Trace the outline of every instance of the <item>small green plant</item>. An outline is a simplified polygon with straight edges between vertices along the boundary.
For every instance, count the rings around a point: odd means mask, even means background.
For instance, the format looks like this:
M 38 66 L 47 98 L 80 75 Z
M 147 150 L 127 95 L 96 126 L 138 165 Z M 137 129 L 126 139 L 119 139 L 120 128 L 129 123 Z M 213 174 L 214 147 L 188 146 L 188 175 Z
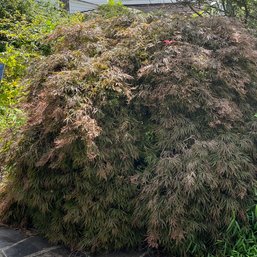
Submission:
M 219 256 L 238 257 L 253 257 L 257 256 L 257 204 L 249 210 L 247 217 L 248 225 L 243 227 L 238 221 L 234 214 L 229 225 L 226 231 L 225 238 L 221 239 L 222 240 L 217 241 L 215 248 L 216 248 L 217 255 L 210 255 L 213 257 Z
M 108 0 L 108 4 L 109 6 L 122 5 L 122 1 Z
M 129 9 L 122 4 L 122 1 L 110 0 L 108 0 L 108 3 L 100 6 L 99 9 L 100 14 L 107 18 L 116 17 L 120 15 L 128 14 L 129 13 Z

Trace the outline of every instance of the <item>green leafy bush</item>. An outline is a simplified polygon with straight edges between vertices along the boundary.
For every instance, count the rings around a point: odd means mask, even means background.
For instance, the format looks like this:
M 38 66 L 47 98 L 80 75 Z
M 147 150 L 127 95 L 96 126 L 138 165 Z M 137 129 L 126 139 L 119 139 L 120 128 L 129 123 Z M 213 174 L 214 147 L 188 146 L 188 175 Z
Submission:
M 31 14 L 35 8 L 36 4 L 36 1 L 30 0 L 7 0 L 9 1 L 4 0 L 0 0 L 0 17 L 2 18 L 7 17 L 11 17 L 16 13 L 23 15 L 23 14 L 30 17 L 31 19 L 32 15 Z
M 123 5 L 121 1 L 109 0 L 107 4 L 100 5 L 98 9 L 100 15 L 105 16 L 103 17 L 109 18 L 117 16 L 122 16 L 120 15 L 128 14 L 129 13 L 129 9 Z
M 214 243 L 227 237 L 232 217 L 242 228 L 247 227 L 246 212 L 254 205 L 256 184 L 256 164 L 257 126 L 255 116 L 257 101 L 257 56 L 256 41 L 239 22 L 225 18 L 174 19 L 165 15 L 159 16 L 130 13 L 109 19 L 93 14 L 93 19 L 88 18 L 86 23 L 60 27 L 49 37 L 48 43 L 52 45 L 53 53 L 34 64 L 30 69 L 28 94 L 24 105 L 28 118 L 25 126 L 20 129 L 18 139 L 4 155 L 4 178 L 2 182 L 0 212 L 3 221 L 33 226 L 53 242 L 61 242 L 73 248 L 97 251 L 133 248 L 145 245 L 180 256 L 207 256 L 208 252 L 215 255 Z
M 45 1 L 37 2 L 33 0 L 20 0 L 10 1 L 0 0 L 0 62 L 6 64 L 5 75 L 0 88 L 0 134 L 7 129 L 14 131 L 16 126 L 20 126 L 24 120 L 24 116 L 17 106 L 18 102 L 24 96 L 24 89 L 21 80 L 26 74 L 26 70 L 32 60 L 39 58 L 42 55 L 46 55 L 50 53 L 50 48 L 49 44 L 45 42 L 45 37 L 51 32 L 60 24 L 66 24 L 76 22 L 82 19 L 81 15 L 70 16 L 63 10 L 56 8 L 56 5 L 50 4 Z M 0 143 L 2 141 L 0 137 Z

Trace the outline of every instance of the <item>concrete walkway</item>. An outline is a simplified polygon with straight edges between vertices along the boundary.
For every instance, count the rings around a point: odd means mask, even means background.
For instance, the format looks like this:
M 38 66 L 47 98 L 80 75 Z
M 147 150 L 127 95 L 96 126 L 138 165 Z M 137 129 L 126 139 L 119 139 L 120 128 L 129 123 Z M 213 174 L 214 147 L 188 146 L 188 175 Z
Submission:
M 0 226 L 0 257 L 90 257 L 90 255 L 85 253 L 72 253 L 63 247 L 61 246 L 56 246 L 52 245 L 44 239 L 38 236 L 27 236 L 20 231 Z M 99 257 L 143 257 L 144 255 L 138 253 L 134 254 L 127 254 L 120 253 L 116 254 L 112 254 L 110 255 L 98 256 Z

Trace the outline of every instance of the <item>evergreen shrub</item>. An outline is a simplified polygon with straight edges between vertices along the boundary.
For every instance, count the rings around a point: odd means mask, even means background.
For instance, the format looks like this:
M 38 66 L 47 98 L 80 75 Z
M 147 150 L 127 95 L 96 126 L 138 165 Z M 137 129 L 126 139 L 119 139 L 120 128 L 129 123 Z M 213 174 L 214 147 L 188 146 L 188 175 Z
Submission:
M 26 124 L 20 129 L 18 139 L 2 157 L 2 170 L 4 174 L 1 190 L 1 217 L 3 221 L 35 227 L 50 240 L 63 243 L 73 248 L 95 251 L 108 251 L 148 246 L 182 256 L 196 251 L 205 253 L 213 248 L 213 243 L 222 238 L 233 216 L 241 225 L 246 224 L 246 211 L 254 205 L 256 182 L 256 167 L 257 123 L 255 117 L 257 102 L 257 40 L 239 23 L 231 19 L 219 17 L 190 19 L 130 13 L 108 19 L 94 13 L 86 22 L 70 26 L 59 27 L 48 39 L 53 52 L 30 68 L 28 80 L 28 95 L 23 107 L 27 114 Z

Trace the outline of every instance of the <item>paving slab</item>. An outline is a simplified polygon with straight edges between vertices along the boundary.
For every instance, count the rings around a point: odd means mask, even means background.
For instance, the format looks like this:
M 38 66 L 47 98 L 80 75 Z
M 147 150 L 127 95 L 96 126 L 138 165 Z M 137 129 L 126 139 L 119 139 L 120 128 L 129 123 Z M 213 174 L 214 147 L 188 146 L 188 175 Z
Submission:
M 140 257 L 144 255 L 141 253 L 121 253 L 117 252 L 119 253 L 109 254 L 98 256 L 95 257 Z
M 57 248 L 59 249 L 51 250 L 53 251 L 43 253 L 38 255 L 38 257 L 91 257 L 90 255 L 79 253 L 76 252 L 72 253 L 66 249 L 64 248 Z
M 8 228 L 2 227 L 0 227 L 0 249 L 11 245 L 26 238 L 20 231 L 16 230 L 12 230 Z
M 92 257 L 91 255 L 84 253 L 75 252 L 71 252 L 63 246 L 58 246 L 50 244 L 48 241 L 38 236 L 27 236 L 18 230 L 11 229 L 4 227 L 0 227 L 0 257 Z M 143 256 L 139 253 L 112 253 L 114 254 L 99 255 L 94 257 L 138 257 Z
M 23 257 L 31 255 L 37 252 L 42 251 L 48 249 L 52 247 L 46 240 L 36 236 L 37 237 L 32 237 L 24 239 L 25 240 L 20 241 L 13 245 L 3 249 L 4 254 L 8 257 Z

